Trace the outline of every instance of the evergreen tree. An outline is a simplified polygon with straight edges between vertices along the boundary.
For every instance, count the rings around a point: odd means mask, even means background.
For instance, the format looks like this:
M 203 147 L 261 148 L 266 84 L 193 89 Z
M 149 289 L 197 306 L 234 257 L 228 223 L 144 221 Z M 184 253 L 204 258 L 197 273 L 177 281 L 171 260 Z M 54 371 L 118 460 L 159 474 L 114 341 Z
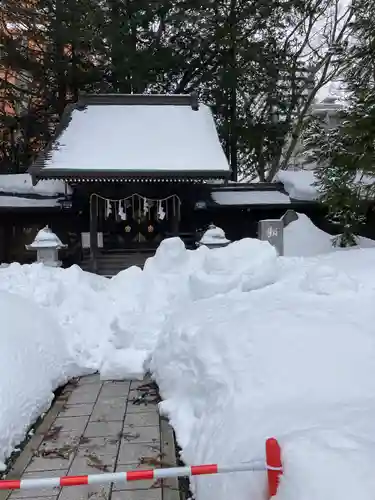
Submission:
M 76 100 L 79 92 L 97 89 L 103 80 L 103 69 L 98 63 L 102 41 L 97 35 L 97 14 L 101 12 L 96 0 L 36 0 L 30 3 L 17 0 L 6 0 L 1 6 L 2 31 L 3 39 L 1 64 L 4 69 L 0 75 L 2 94 L 7 105 L 2 108 L 0 127 L 2 138 L 0 164 L 8 171 L 10 167 L 17 171 L 25 170 L 32 159 L 51 137 L 55 126 L 68 102 Z
M 374 199 L 375 189 L 375 22 L 372 15 L 371 2 L 363 0 L 355 4 L 355 36 L 348 60 L 346 75 L 349 101 L 347 108 L 341 115 L 341 122 L 336 128 L 328 130 L 323 126 L 315 124 L 307 144 L 313 161 L 317 162 L 318 185 L 322 196 L 322 200 L 327 206 L 330 218 L 339 224 L 343 232 L 343 236 L 339 243 L 343 246 L 355 245 L 357 235 L 364 221 L 369 201 Z

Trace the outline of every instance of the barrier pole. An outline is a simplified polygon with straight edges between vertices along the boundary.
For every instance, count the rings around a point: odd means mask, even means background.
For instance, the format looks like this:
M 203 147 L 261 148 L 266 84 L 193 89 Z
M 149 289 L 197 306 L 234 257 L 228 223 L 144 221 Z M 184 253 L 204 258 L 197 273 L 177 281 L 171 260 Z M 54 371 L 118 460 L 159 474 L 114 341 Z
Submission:
M 270 499 L 277 494 L 278 487 L 280 478 L 283 472 L 281 458 L 281 450 L 280 446 L 278 442 L 275 438 L 269 438 L 266 442 L 266 462 L 268 482 L 268 490 Z
M 110 484 L 116 482 L 122 483 L 127 482 L 162 479 L 176 477 L 186 477 L 237 472 L 246 472 L 266 471 L 266 466 L 264 461 L 254 460 L 253 461 L 229 465 L 207 464 L 191 466 L 160 469 L 137 469 L 125 472 L 104 473 L 91 475 L 79 476 L 66 476 L 50 478 L 40 478 L 9 480 L 0 480 L 0 490 L 15 490 L 45 488 L 43 489 L 78 486 L 94 484 Z

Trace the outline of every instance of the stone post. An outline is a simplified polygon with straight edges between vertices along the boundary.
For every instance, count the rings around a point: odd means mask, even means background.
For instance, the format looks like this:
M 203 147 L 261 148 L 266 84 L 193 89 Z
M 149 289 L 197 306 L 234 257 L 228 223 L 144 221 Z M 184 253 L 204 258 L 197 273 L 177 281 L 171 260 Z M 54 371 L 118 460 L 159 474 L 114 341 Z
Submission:
M 282 218 L 280 219 L 275 219 L 263 220 L 259 221 L 259 239 L 266 241 L 268 241 L 271 245 L 275 247 L 279 255 L 282 256 L 284 252 L 284 245 L 283 236 L 284 222 Z

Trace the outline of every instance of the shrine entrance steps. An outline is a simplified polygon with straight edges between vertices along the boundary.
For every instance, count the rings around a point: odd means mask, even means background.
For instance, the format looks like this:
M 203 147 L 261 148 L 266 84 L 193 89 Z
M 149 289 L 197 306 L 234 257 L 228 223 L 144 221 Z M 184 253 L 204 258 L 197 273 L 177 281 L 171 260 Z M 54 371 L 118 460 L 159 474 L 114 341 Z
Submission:
M 148 258 L 154 255 L 155 251 L 151 250 L 143 251 L 109 251 L 101 253 L 97 257 L 96 274 L 110 278 L 116 275 L 121 271 L 133 266 L 143 267 Z M 85 271 L 92 271 L 91 266 L 90 256 L 88 255 L 83 257 L 80 267 Z

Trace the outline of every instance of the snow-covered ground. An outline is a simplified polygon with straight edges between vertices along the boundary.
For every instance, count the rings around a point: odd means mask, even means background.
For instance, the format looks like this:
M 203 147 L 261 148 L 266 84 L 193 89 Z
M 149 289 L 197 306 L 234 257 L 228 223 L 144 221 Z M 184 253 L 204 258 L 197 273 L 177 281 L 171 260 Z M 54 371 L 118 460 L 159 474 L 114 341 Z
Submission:
M 187 251 L 179 238 L 164 241 L 153 259 L 148 259 L 144 271 L 132 267 L 109 280 L 88 274 L 75 267 L 66 270 L 45 268 L 41 265 L 21 266 L 16 264 L 0 269 L 1 310 L 7 328 L 0 390 L 20 394 L 26 417 L 21 422 L 16 419 L 17 398 L 8 403 L 5 397 L 0 416 L 0 451 L 5 458 L 30 422 L 50 405 L 52 389 L 69 376 L 97 369 L 106 377 L 141 376 L 143 369 L 150 368 L 159 384 L 164 399 L 160 409 L 170 417 L 187 463 L 229 463 L 263 458 L 265 438 L 273 435 L 281 441 L 285 470 L 277 500 L 373 499 L 375 478 L 370 472 L 375 457 L 373 416 L 375 408 L 375 350 L 374 313 L 375 285 L 372 272 L 375 268 L 375 249 L 364 248 L 372 242 L 360 240 L 358 249 L 339 251 L 333 248 L 329 235 L 319 230 L 303 215 L 285 230 L 285 257 L 277 257 L 275 250 L 264 241 L 245 239 L 220 249 Z M 196 478 L 193 487 L 198 500 L 225 500 L 230 495 L 239 500 L 264 500 L 265 473 L 241 473 Z M 29 369 L 19 378 L 8 375 L 22 369 L 7 367 L 13 357 Z M 28 364 L 29 351 L 40 362 L 37 368 Z M 28 319 L 29 309 L 35 312 L 38 323 Z M 17 318 L 16 307 L 26 313 Z M 44 352 L 39 346 L 46 340 Z

